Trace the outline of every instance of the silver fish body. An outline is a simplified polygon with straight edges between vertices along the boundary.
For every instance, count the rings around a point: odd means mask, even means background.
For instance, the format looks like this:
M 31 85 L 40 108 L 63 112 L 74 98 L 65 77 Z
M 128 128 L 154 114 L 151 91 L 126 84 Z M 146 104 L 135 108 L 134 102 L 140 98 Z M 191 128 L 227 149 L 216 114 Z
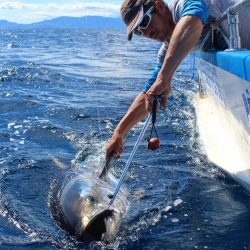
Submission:
M 116 184 L 112 178 L 107 173 L 101 177 L 98 177 L 94 172 L 89 169 L 84 167 L 73 171 L 68 171 L 58 182 L 52 190 L 52 195 L 50 200 L 50 204 L 52 215 L 59 227 L 73 235 L 80 240 L 94 240 L 103 241 L 106 243 L 111 242 L 114 238 L 119 228 L 123 216 L 127 211 L 129 206 L 126 197 L 122 191 L 120 190 L 112 206 L 109 206 L 110 200 L 109 196 L 113 193 Z

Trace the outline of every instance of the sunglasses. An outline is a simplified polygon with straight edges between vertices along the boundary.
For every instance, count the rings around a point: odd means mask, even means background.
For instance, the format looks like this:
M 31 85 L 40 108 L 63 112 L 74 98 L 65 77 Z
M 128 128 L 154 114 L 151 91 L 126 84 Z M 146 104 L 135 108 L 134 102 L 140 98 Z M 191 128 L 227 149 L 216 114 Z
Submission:
M 151 13 L 154 9 L 154 7 L 151 7 L 144 15 L 142 20 L 140 24 L 135 28 L 133 32 L 134 34 L 139 36 L 143 36 L 143 34 L 142 30 L 147 28 L 149 25 L 151 21 L 152 15 L 151 17 Z

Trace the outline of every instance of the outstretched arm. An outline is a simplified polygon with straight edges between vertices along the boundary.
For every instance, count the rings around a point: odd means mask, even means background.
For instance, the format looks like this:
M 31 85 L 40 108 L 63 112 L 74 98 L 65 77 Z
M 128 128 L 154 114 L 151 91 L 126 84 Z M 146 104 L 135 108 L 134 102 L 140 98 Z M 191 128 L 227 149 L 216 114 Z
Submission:
M 147 111 L 145 105 L 145 93 L 140 93 L 135 99 L 129 108 L 127 112 L 120 122 L 119 123 L 114 132 L 112 136 L 106 149 L 106 159 L 112 153 L 115 158 L 119 158 L 121 153 L 122 153 L 123 143 L 124 138 L 127 132 L 136 124 L 146 116 L 148 112 Z
M 162 100 L 162 105 L 164 109 L 166 105 L 167 98 L 171 91 L 171 80 L 174 73 L 176 69 L 184 58 L 185 58 L 192 49 L 199 39 L 203 28 L 203 24 L 201 19 L 195 16 L 183 16 L 176 26 L 172 35 L 166 55 L 161 69 L 154 84 L 152 86 L 147 92 L 146 107 L 149 112 L 151 108 L 151 102 L 154 95 L 159 95 L 164 92 L 164 97 Z

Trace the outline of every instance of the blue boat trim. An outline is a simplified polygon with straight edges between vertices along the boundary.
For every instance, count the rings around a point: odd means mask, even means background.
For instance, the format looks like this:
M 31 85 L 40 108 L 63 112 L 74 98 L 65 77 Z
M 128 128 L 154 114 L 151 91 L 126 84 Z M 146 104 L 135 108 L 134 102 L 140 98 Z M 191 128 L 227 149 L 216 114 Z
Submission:
M 230 51 L 219 51 L 213 50 L 215 51 L 197 52 L 191 53 L 195 56 L 218 67 L 239 77 L 245 80 L 250 81 L 250 50 L 242 50 L 236 51 L 238 50 Z

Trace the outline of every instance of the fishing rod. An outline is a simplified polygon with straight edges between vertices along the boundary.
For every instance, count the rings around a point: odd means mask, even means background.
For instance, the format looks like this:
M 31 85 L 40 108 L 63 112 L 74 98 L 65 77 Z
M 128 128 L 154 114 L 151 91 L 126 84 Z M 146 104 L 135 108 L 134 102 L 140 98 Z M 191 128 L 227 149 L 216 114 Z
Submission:
M 147 117 L 143 127 L 137 140 L 132 151 L 126 164 L 124 168 L 120 178 L 114 191 L 113 195 L 111 195 L 107 196 L 111 199 L 109 205 L 111 205 L 115 199 L 116 196 L 119 190 L 123 180 L 130 165 L 132 160 L 141 141 L 146 131 L 151 120 L 153 127 L 156 120 L 156 116 L 158 105 L 159 97 L 155 96 L 154 96 L 152 104 L 152 112 L 149 113 Z

